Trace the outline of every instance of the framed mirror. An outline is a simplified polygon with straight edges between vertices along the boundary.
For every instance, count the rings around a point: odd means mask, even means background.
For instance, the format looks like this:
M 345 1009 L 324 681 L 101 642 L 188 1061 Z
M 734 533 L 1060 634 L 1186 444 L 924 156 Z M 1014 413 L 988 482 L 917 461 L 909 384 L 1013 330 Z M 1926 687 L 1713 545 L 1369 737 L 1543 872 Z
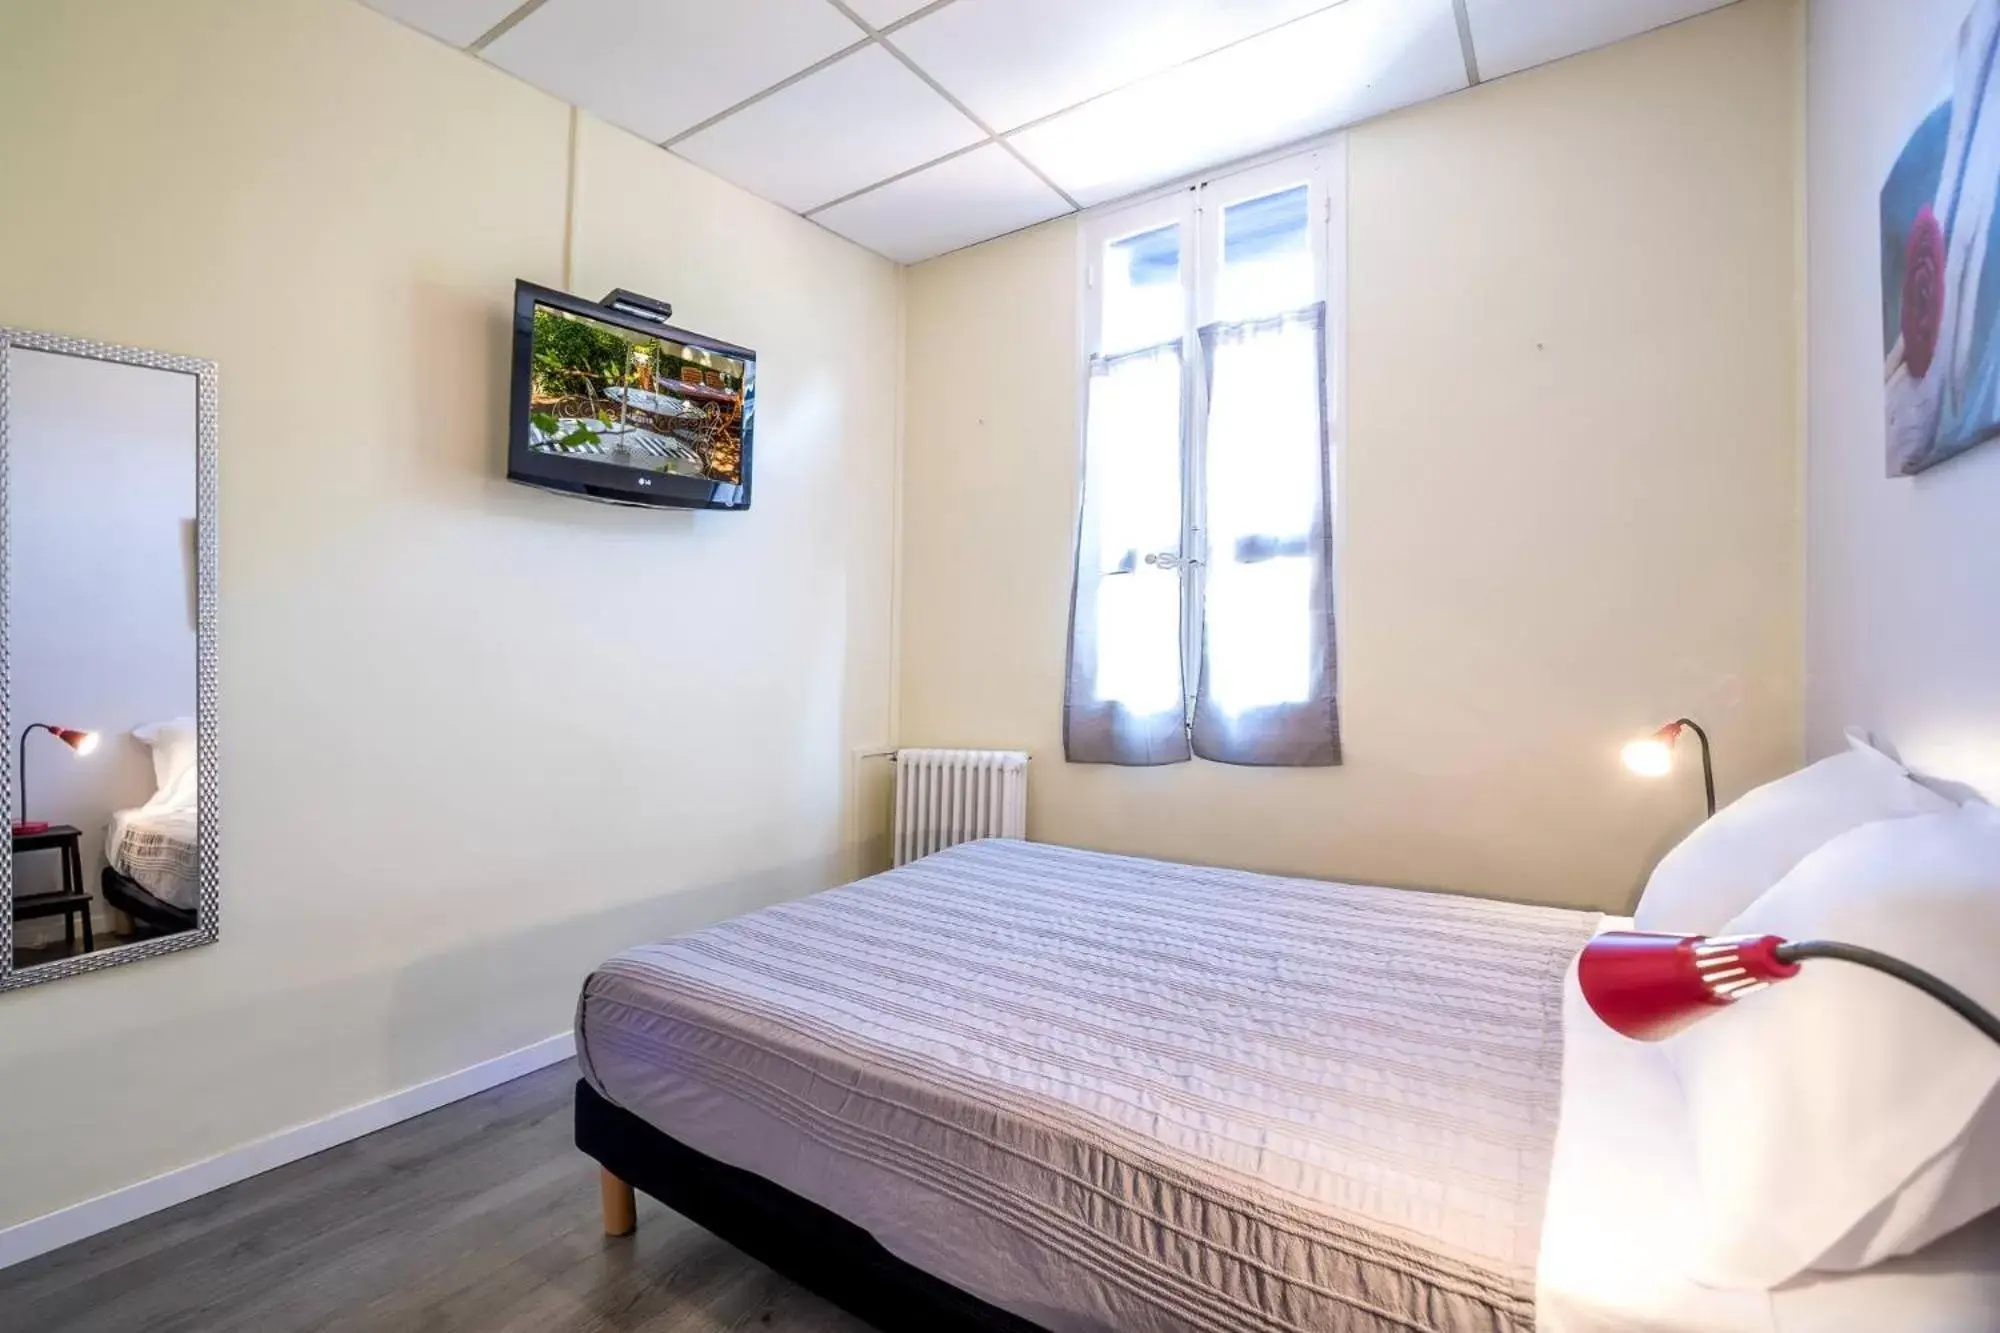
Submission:
M 9 909 L 0 920 L 0 990 L 14 989 L 213 942 L 218 938 L 219 835 L 216 712 L 218 374 L 211 361 L 0 327 L 0 741 L 0 790 L 11 812 L 12 848 L 0 886 Z

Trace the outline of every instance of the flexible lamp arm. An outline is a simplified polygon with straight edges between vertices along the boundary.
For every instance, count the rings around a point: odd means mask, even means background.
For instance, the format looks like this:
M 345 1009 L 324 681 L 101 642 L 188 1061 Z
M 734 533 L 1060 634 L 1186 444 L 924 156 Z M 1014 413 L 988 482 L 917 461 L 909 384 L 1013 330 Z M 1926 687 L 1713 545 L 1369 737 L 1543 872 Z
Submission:
M 30 735 L 38 729 L 47 731 L 53 735 L 58 734 L 55 728 L 48 724 L 35 723 L 24 728 L 19 739 L 19 760 L 15 774 L 15 783 L 19 799 L 20 812 L 19 819 L 24 825 L 27 821 L 27 811 L 28 807 L 26 785 L 27 757 L 27 742 Z
M 1788 963 L 1817 958 L 1836 959 L 1887 974 L 1929 995 L 1953 1010 L 1996 1043 L 2000 1045 L 2000 1019 L 1957 988 L 1928 972 L 1895 958 L 1864 947 L 1828 941 L 1803 941 L 1778 945 L 1773 952 L 1777 958 Z
M 1692 730 L 1699 740 L 1702 757 L 1704 784 L 1707 812 L 1712 818 L 1717 812 L 1716 795 L 1709 738 L 1704 728 L 1692 719 L 1684 717 L 1677 720 L 1674 726 Z

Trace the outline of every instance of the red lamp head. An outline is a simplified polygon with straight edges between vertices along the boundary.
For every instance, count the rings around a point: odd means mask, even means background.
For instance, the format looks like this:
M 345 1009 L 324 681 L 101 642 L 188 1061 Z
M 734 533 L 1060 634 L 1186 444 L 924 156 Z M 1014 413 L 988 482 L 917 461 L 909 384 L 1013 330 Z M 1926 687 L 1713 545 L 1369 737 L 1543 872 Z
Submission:
M 1626 768 L 1641 776 L 1661 777 L 1673 769 L 1673 747 L 1684 728 L 1684 723 L 1675 722 L 1661 728 L 1653 734 L 1634 740 L 1624 747 L 1622 758 Z
M 1774 935 L 1713 938 L 1608 931 L 1587 943 L 1579 959 L 1579 982 L 1586 1001 L 1605 1024 L 1629 1038 L 1657 1042 L 1737 1000 L 1797 974 L 1800 964 L 1782 960 L 1777 951 L 1785 942 Z
M 96 748 L 99 738 L 97 733 L 62 727 L 50 726 L 48 730 L 67 745 L 80 756 L 88 755 Z
M 1673 771 L 1675 745 L 1685 731 L 1693 731 L 1700 743 L 1703 769 L 1704 791 L 1708 813 L 1712 817 L 1717 810 L 1712 760 L 1707 733 L 1697 722 L 1684 717 L 1660 728 L 1652 734 L 1631 742 L 1624 747 L 1622 757 L 1626 767 L 1639 776 L 1654 778 L 1662 777 Z

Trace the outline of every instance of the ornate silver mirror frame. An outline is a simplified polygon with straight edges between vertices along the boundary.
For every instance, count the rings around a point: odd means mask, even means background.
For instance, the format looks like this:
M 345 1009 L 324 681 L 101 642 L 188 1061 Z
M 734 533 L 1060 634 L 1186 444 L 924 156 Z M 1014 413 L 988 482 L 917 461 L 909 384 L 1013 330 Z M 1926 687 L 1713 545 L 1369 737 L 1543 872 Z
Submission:
M 0 738 L 13 735 L 11 656 L 8 639 L 11 586 L 8 566 L 9 390 L 9 351 L 16 348 L 184 374 L 196 378 L 196 662 L 199 886 L 196 928 L 16 969 L 11 902 L 14 890 L 13 857 L 0 858 L 0 897 L 11 909 L 0 913 L 0 991 L 8 991 L 213 943 L 219 936 L 219 762 L 217 652 L 219 573 L 219 406 L 217 365 L 200 359 L 0 326 Z M 0 743 L 0 801 L 11 813 L 17 801 L 14 746 Z

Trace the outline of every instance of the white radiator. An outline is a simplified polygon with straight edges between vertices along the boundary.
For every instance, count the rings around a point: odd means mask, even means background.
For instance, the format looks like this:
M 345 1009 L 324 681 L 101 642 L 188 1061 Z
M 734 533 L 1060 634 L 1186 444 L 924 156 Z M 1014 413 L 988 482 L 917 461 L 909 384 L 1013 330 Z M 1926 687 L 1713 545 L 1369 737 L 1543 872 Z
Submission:
M 952 845 L 987 837 L 1025 838 L 1028 756 L 1024 752 L 944 749 L 904 749 L 896 752 L 893 846 L 894 865 L 900 866 Z

